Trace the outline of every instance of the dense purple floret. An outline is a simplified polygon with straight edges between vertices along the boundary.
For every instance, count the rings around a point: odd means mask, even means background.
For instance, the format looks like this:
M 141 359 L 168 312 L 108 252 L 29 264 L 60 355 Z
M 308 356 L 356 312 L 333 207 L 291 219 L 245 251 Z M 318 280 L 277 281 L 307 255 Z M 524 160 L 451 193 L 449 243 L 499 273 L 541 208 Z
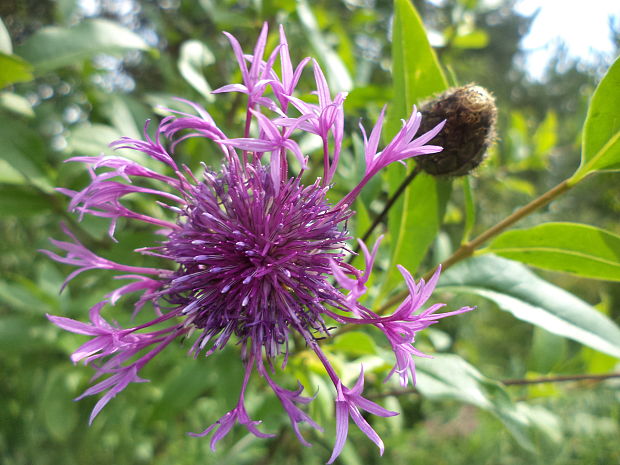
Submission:
M 180 229 L 173 231 L 159 253 L 180 265 L 171 278 L 165 297 L 170 303 L 183 308 L 182 313 L 196 327 L 202 330 L 194 347 L 198 350 L 214 340 L 213 349 L 223 347 L 233 333 L 244 343 L 251 341 L 251 351 L 259 358 L 263 347 L 267 358 L 274 358 L 287 343 L 290 329 L 326 332 L 323 316 L 326 306 L 339 308 L 342 295 L 330 282 L 330 260 L 342 260 L 348 237 L 342 223 L 353 214 L 347 209 L 332 209 L 325 197 L 327 190 L 318 181 L 309 186 L 303 186 L 298 178 L 291 178 L 282 184 L 277 193 L 267 169 L 258 163 L 247 168 L 247 176 L 242 176 L 225 166 L 219 174 L 209 172 L 204 174 L 204 180 L 193 188 L 190 199 L 179 217 Z

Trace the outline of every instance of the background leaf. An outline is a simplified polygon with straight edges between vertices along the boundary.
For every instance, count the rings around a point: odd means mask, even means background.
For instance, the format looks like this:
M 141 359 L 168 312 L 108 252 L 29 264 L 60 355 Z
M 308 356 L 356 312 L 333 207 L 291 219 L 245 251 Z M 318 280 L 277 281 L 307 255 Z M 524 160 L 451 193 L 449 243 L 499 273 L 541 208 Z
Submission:
M 491 255 L 485 255 L 466 260 L 449 269 L 442 275 L 437 288 L 447 291 L 480 295 L 496 303 L 500 309 L 510 312 L 517 318 L 541 327 L 548 331 L 577 341 L 585 345 L 614 356 L 620 358 L 620 329 L 615 323 L 582 300 L 567 292 L 541 279 L 519 263 Z
M 620 281 L 620 237 L 602 229 L 587 225 L 572 223 L 546 223 L 527 229 L 508 231 L 501 234 L 492 241 L 487 249 L 479 252 L 490 252 L 500 256 L 545 269 L 563 272 L 590 278 L 616 281 Z
M 620 169 L 620 117 L 618 113 L 620 106 L 620 59 L 619 57 L 606 73 L 593 94 L 584 126 L 583 134 L 581 163 L 577 171 L 571 179 L 574 184 L 591 172 L 595 171 L 614 170 Z
M 17 119 L 0 118 L 0 138 L 3 142 L 2 150 L 0 150 L 0 160 L 6 161 L 11 167 L 17 171 L 30 183 L 47 192 L 51 192 L 53 189 L 52 185 L 45 172 L 46 156 L 47 149 L 44 141 L 38 133 Z
M 23 117 L 31 118 L 35 116 L 32 106 L 28 100 L 22 96 L 11 92 L 2 92 L 0 95 L 0 109 L 6 110 Z
M 178 67 L 181 74 L 187 82 L 209 102 L 213 101 L 214 97 L 211 93 L 211 87 L 205 78 L 203 72 L 203 68 L 213 63 L 215 58 L 209 48 L 203 43 L 197 40 L 187 40 L 181 46 Z
M 86 20 L 71 28 L 67 28 L 52 26 L 41 29 L 26 40 L 24 44 L 17 48 L 17 54 L 25 58 L 34 66 L 37 73 L 47 72 L 63 66 L 76 64 L 99 53 L 117 53 L 129 50 L 148 50 L 148 45 L 142 38 L 130 30 L 112 21 L 101 19 Z
M 513 402 L 504 388 L 498 383 L 484 376 L 474 367 L 457 355 L 434 355 L 432 359 L 416 359 L 417 379 L 416 388 L 426 397 L 433 399 L 452 399 L 471 404 L 490 412 L 503 422 L 521 446 L 531 451 L 535 450 L 533 441 L 531 428 L 538 426 L 524 415 L 519 406 Z
M 11 84 L 19 82 L 26 82 L 32 80 L 31 65 L 21 58 L 19 56 L 7 54 L 0 52 L 0 89 L 1 89 Z
M 0 215 L 5 216 L 16 216 L 21 217 L 34 215 L 46 212 L 49 208 L 49 198 L 41 194 L 41 193 L 30 187 L 15 185 L 6 185 L 0 184 Z
M 10 36 L 1 18 L 0 19 L 0 53 L 11 55 L 13 50 L 12 48 L 12 44 Z
M 306 0 L 298 0 L 297 7 L 297 15 L 309 41 L 316 53 L 319 61 L 324 71 L 332 93 L 351 90 L 353 87 L 353 81 L 348 70 L 338 54 L 334 51 L 325 39 L 324 34 L 319 27 L 314 14 L 310 6 Z

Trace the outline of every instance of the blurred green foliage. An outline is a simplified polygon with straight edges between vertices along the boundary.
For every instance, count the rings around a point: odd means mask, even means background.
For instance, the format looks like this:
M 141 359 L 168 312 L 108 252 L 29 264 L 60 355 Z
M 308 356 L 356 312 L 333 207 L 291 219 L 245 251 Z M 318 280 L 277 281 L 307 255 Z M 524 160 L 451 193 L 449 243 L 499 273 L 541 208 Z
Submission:
M 87 309 L 114 286 L 105 276 L 85 273 L 61 294 L 57 293 L 68 270 L 36 252 L 49 247 L 48 237 L 60 237 L 59 223 L 67 223 L 89 247 L 112 259 L 128 256 L 134 249 L 154 242 L 151 232 L 122 222 L 118 229 L 119 244 L 110 243 L 105 222 L 86 218 L 82 223 L 66 211 L 66 199 L 54 190 L 56 185 L 79 190 L 89 178 L 81 167 L 63 163 L 69 156 L 111 153 L 107 143 L 122 136 L 140 137 L 144 121 L 166 113 L 161 107 L 182 108 L 175 95 L 202 103 L 230 136 L 237 135 L 242 107 L 236 95 L 219 95 L 216 102 L 209 90 L 241 79 L 222 30 L 234 33 L 246 49 L 251 46 L 263 21 L 285 25 L 294 59 L 314 55 L 324 68 L 332 90 L 350 90 L 345 106 L 349 135 L 338 182 L 343 192 L 360 178 L 361 143 L 355 127 L 360 117 L 373 122 L 386 102 L 392 132 L 412 106 L 451 85 L 477 82 L 494 92 L 499 106 L 499 138 L 486 163 L 466 179 L 442 180 L 420 175 L 387 217 L 387 251 L 377 259 L 380 270 L 403 262 L 421 274 L 450 255 L 463 241 L 487 229 L 533 198 L 572 175 L 579 167 L 581 136 L 590 98 L 609 63 L 589 67 L 560 53 L 541 82 L 530 79 L 518 46 L 532 20 L 515 14 L 511 0 L 492 6 L 477 0 L 443 2 L 368 0 L 198 0 L 4 0 L 0 5 L 0 267 L 3 279 L 0 283 L 0 461 L 6 465 L 87 464 L 176 464 L 213 463 L 256 464 L 323 463 L 331 450 L 334 434 L 332 394 L 306 351 L 294 355 L 290 369 L 317 397 L 309 412 L 327 429 L 323 435 L 308 432 L 313 448 L 300 447 L 268 390 L 256 388 L 247 404 L 279 439 L 259 441 L 237 429 L 212 453 L 206 440 L 187 437 L 186 431 L 201 431 L 233 404 L 242 375 L 235 346 L 208 360 L 189 358 L 182 343 L 153 363 L 144 375 L 153 382 L 132 386 L 110 404 L 90 428 L 86 423 L 95 399 L 71 402 L 88 384 L 89 368 L 71 366 L 68 357 L 84 338 L 60 332 L 45 319 L 46 312 L 83 320 Z M 489 255 L 466 260 L 445 273 L 438 298 L 451 306 L 478 305 L 479 309 L 430 329 L 418 346 L 438 356 L 419 362 L 418 393 L 389 395 L 394 386 L 381 384 L 391 359 L 371 333 L 348 332 L 325 347 L 348 382 L 365 362 L 368 388 L 402 416 L 372 423 L 387 443 L 384 458 L 355 430 L 338 463 L 539 464 L 620 463 L 620 385 L 615 381 L 505 386 L 497 380 L 580 373 L 605 373 L 617 369 L 619 350 L 620 291 L 617 284 L 578 278 L 560 271 L 617 281 L 620 191 L 615 173 L 581 181 L 571 192 L 522 221 L 523 230 L 507 232 L 490 244 L 490 252 L 554 271 L 534 273 L 521 264 Z M 588 120 L 580 176 L 589 168 L 617 169 L 617 138 L 602 163 L 594 160 L 617 129 L 618 62 L 598 90 Z M 360 237 L 407 173 L 398 165 L 364 189 L 352 229 Z M 178 148 L 177 157 L 191 166 L 220 163 L 201 141 L 192 139 Z M 388 273 L 374 279 L 369 298 L 378 306 L 394 289 L 398 276 Z M 588 223 L 589 240 L 584 241 L 578 226 L 539 234 L 542 222 Z M 531 259 L 531 247 L 551 246 L 578 261 L 576 265 L 556 256 Z M 111 317 L 127 321 L 127 306 L 117 305 Z M 564 235 L 579 247 L 563 246 L 553 238 Z M 310 73 L 305 74 L 300 87 L 310 89 Z M 591 260 L 603 260 L 609 268 L 597 269 Z M 434 47 L 429 47 L 423 23 Z

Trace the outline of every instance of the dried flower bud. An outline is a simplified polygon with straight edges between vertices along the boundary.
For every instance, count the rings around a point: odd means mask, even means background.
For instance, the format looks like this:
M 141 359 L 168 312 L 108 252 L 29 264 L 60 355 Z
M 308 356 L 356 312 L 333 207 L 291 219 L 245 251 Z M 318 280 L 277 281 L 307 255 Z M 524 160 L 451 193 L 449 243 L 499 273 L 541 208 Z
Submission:
M 451 88 L 433 99 L 423 104 L 420 110 L 422 114 L 422 125 L 419 132 L 424 133 L 445 119 L 446 123 L 443 129 L 429 144 L 442 146 L 444 150 L 438 153 L 416 158 L 416 161 L 423 170 L 432 175 L 457 176 L 463 176 L 468 174 L 484 160 L 487 148 L 495 141 L 495 127 L 497 114 L 494 97 L 484 88 L 476 85 L 470 84 L 462 87 Z

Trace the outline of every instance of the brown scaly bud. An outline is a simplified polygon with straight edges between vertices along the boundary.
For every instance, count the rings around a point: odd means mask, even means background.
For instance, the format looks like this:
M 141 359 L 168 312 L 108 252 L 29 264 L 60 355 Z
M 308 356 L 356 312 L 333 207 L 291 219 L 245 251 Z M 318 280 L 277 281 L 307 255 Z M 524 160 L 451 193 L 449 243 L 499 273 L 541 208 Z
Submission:
M 463 176 L 468 174 L 484 160 L 487 149 L 495 140 L 495 127 L 497 116 L 497 110 L 494 97 L 484 88 L 473 84 L 449 89 L 435 98 L 422 104 L 420 111 L 422 115 L 422 122 L 419 132 L 423 133 L 431 129 L 445 119 L 446 123 L 442 130 L 429 144 L 443 146 L 443 151 L 438 153 L 416 157 L 416 161 L 423 170 L 432 175 L 441 176 Z

